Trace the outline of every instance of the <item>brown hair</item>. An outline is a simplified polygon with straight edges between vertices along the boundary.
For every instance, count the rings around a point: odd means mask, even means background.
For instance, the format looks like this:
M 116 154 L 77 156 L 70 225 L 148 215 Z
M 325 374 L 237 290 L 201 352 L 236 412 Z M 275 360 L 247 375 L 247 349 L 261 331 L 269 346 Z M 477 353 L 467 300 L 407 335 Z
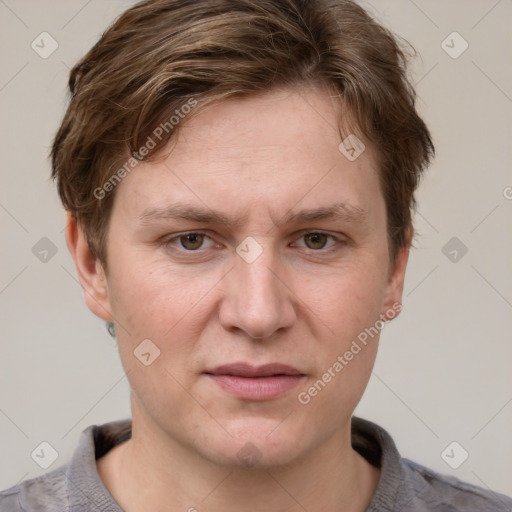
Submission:
M 184 118 L 190 107 L 199 104 L 187 117 L 195 114 L 205 105 L 239 95 L 254 94 L 271 88 L 304 84 L 325 84 L 338 95 L 365 141 L 373 144 L 378 156 L 381 186 L 386 203 L 391 257 L 396 257 L 399 249 L 410 241 L 412 233 L 411 210 L 415 205 L 414 192 L 434 150 L 428 130 L 415 110 L 415 93 L 407 78 L 405 53 L 393 35 L 370 17 L 366 11 L 350 0 L 146 0 L 127 10 L 103 35 L 95 45 L 72 69 L 69 80 L 70 102 L 52 148 L 52 177 L 57 180 L 59 194 L 65 207 L 75 215 L 87 238 L 90 248 L 106 267 L 106 237 L 116 183 L 135 166 L 137 160 L 150 158 L 169 141 L 178 126 L 172 119 Z

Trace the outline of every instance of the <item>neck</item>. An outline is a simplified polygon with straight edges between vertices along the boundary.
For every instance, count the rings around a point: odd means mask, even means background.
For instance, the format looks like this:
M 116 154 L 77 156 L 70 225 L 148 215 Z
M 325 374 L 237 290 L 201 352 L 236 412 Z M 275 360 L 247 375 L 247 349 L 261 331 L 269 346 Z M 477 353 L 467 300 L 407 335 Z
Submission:
M 115 448 L 98 461 L 98 471 L 107 488 L 125 512 L 160 512 L 166 510 L 229 512 L 244 510 L 272 512 L 335 511 L 364 511 L 370 502 L 378 482 L 380 470 L 372 466 L 351 447 L 350 422 L 322 445 L 286 466 L 263 468 L 222 467 L 203 457 L 192 449 L 178 443 L 153 425 L 134 413 L 131 439 Z

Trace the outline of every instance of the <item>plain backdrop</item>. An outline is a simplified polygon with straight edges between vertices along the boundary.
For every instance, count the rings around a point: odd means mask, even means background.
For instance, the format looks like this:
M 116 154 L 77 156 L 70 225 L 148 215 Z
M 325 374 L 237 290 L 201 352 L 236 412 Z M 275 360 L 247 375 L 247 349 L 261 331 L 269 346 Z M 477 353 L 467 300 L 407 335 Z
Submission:
M 364 3 L 384 24 L 408 40 L 419 51 L 411 69 L 419 97 L 419 108 L 434 136 L 438 155 L 420 187 L 415 223 L 418 234 L 408 267 L 402 315 L 383 330 L 375 371 L 356 414 L 380 424 L 392 434 L 402 455 L 444 473 L 512 495 L 512 69 L 512 3 L 508 0 L 372 0 Z M 68 460 L 85 426 L 129 417 L 128 387 L 114 345 L 102 322 L 87 310 L 64 239 L 64 213 L 49 177 L 48 148 L 64 111 L 69 68 L 90 48 L 111 21 L 133 2 L 118 0 L 0 0 L 1 59 L 0 80 L 0 110 L 2 118 L 0 219 L 2 236 L 0 278 L 1 338 L 0 381 L 0 489 L 45 472 L 30 456 L 45 441 L 59 454 L 49 471 Z M 54 44 L 43 32 L 47 32 L 59 47 L 45 59 L 30 46 L 45 36 L 45 52 Z M 449 466 L 442 452 L 459 462 L 466 451 L 469 456 L 456 470 Z M 40 248 L 50 251 L 41 262 Z

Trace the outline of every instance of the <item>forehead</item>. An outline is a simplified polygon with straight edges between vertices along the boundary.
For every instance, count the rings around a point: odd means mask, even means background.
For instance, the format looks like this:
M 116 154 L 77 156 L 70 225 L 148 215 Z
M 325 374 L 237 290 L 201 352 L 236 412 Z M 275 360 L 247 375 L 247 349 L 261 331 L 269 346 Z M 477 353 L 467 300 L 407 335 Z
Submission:
M 229 99 L 207 107 L 180 126 L 176 143 L 180 145 L 180 154 L 199 153 L 211 157 L 228 158 L 233 157 L 250 159 L 256 161 L 262 158 L 275 159 L 277 155 L 289 156 L 307 154 L 313 156 L 323 153 L 328 149 L 336 150 L 340 141 L 340 121 L 346 125 L 345 130 L 349 130 L 349 115 L 342 115 L 340 101 L 326 87 L 305 87 L 276 89 L 249 96 Z
M 118 187 L 116 200 L 130 206 L 130 210 L 140 216 L 152 210 L 166 208 L 174 203 L 187 204 L 229 212 L 246 210 L 271 211 L 278 218 L 295 205 L 305 208 L 318 208 L 342 202 L 355 209 L 372 210 L 380 200 L 374 196 L 380 195 L 375 159 L 369 146 L 355 161 L 351 161 L 338 149 L 341 141 L 340 123 L 343 119 L 339 101 L 324 88 L 274 90 L 251 97 L 230 99 L 206 108 L 190 119 L 186 119 L 167 149 L 157 160 L 140 164 Z M 345 126 L 350 126 L 346 118 Z

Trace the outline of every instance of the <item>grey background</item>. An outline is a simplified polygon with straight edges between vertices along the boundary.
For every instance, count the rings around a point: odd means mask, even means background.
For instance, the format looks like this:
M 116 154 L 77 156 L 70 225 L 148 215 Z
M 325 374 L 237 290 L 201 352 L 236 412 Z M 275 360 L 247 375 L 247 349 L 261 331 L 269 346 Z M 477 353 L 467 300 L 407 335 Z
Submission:
M 380 424 L 394 436 L 402 455 L 445 473 L 512 495 L 512 234 L 512 64 L 511 0 L 374 0 L 363 4 L 388 26 L 411 42 L 422 56 L 414 61 L 413 76 L 419 95 L 419 107 L 435 137 L 438 155 L 419 191 L 416 249 L 412 253 L 406 280 L 403 314 L 384 329 L 373 377 L 356 413 Z M 132 2 L 117 0 L 0 0 L 1 66 L 0 73 L 0 111 L 2 116 L 0 220 L 2 234 L 0 288 L 1 355 L 0 364 L 0 488 L 44 472 L 30 455 L 45 440 L 59 453 L 50 470 L 67 461 L 84 427 L 129 416 L 128 387 L 113 343 L 102 323 L 87 310 L 64 239 L 64 213 L 49 178 L 48 147 L 64 110 L 68 68 L 95 42 L 107 25 Z M 440 455 L 455 440 L 470 454 L 467 461 L 453 470 Z M 30 46 L 44 30 L 58 42 L 58 49 L 44 60 Z M 462 42 L 457 36 L 446 39 L 455 30 L 470 46 L 456 60 L 445 52 L 460 52 Z M 461 452 L 456 446 L 450 461 L 457 460 Z M 460 240 L 443 249 L 453 236 Z M 468 248 L 463 256 L 460 242 Z

